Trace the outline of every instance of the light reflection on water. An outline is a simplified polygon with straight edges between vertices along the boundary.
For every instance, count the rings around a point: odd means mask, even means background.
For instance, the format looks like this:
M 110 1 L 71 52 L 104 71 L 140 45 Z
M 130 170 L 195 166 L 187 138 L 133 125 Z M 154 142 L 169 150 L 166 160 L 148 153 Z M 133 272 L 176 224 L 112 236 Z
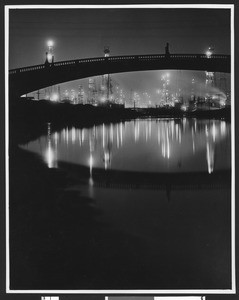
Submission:
M 76 267 L 77 276 L 81 275 L 81 264 L 91 265 L 97 253 L 97 260 L 105 265 L 109 273 L 113 270 L 112 279 L 117 274 L 123 279 L 127 271 L 132 272 L 126 280 L 131 284 L 130 279 L 136 278 L 135 286 L 142 286 L 137 279 L 147 287 L 177 288 L 179 284 L 188 288 L 201 288 L 230 287 L 230 259 L 231 247 L 230 240 L 231 232 L 230 177 L 227 172 L 216 172 L 220 170 L 230 170 L 230 123 L 220 120 L 172 119 L 150 119 L 123 122 L 115 124 L 102 124 L 88 129 L 66 128 L 58 132 L 52 132 L 50 123 L 46 135 L 21 147 L 41 155 L 49 168 L 57 168 L 59 160 L 87 167 L 86 172 L 84 168 L 63 166 L 68 174 L 64 180 L 71 178 L 63 192 L 64 197 L 60 196 L 63 200 L 51 202 L 52 192 L 46 202 L 57 203 L 56 215 L 49 211 L 49 220 L 53 220 L 55 226 L 50 225 L 57 233 L 62 232 L 62 244 L 72 245 L 70 253 L 67 257 L 72 257 L 68 265 L 72 268 L 71 261 Z M 102 273 L 97 273 L 101 268 L 94 267 L 89 276 L 90 280 L 96 283 L 99 277 L 101 284 Z M 141 173 L 137 176 L 123 172 L 109 172 L 112 170 L 154 172 L 154 175 Z M 117 176 L 111 176 L 112 173 L 117 173 Z M 182 284 L 178 278 L 183 278 Z M 104 170 L 99 172 L 96 168 Z
M 67 127 L 59 132 L 51 133 L 51 125 L 48 124 L 48 134 L 21 147 L 37 153 L 43 157 L 49 168 L 58 168 L 58 161 L 62 161 L 88 166 L 91 176 L 94 168 L 130 171 L 155 172 L 191 172 L 206 171 L 211 174 L 214 170 L 221 170 L 230 169 L 230 125 L 223 120 L 207 120 L 185 119 L 152 119 L 128 121 L 115 124 L 104 124 L 88 128 L 79 129 L 74 127 L 70 128 Z

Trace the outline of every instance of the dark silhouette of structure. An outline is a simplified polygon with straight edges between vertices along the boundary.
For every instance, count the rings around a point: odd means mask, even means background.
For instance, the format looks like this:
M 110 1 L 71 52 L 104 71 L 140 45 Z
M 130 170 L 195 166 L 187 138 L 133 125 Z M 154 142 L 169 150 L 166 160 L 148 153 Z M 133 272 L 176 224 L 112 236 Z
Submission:
M 167 43 L 165 49 L 165 57 L 168 58 L 170 57 L 169 47 L 169 43 Z
M 9 94 L 16 97 L 50 86 L 69 81 L 106 74 L 136 71 L 161 70 L 169 69 L 178 70 L 196 70 L 212 72 L 221 72 L 230 73 L 230 55 L 213 55 L 209 58 L 204 54 L 169 54 L 169 44 L 167 43 L 165 54 L 128 56 L 119 56 L 101 57 L 55 62 L 50 62 L 47 60 L 45 64 L 44 64 L 9 70 Z

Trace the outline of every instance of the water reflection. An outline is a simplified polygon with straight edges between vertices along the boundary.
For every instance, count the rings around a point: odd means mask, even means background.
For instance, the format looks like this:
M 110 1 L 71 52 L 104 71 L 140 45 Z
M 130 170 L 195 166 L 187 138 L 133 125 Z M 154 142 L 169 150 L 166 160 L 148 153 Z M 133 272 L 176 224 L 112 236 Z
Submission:
M 60 132 L 51 133 L 51 127 L 48 123 L 48 135 L 40 138 L 36 141 L 31 142 L 23 147 L 41 154 L 46 162 L 49 168 L 56 168 L 59 160 L 65 161 L 78 164 L 89 167 L 90 176 L 92 177 L 93 168 L 100 168 L 106 170 L 112 169 L 116 170 L 150 172 L 188 172 L 207 171 L 210 175 L 215 170 L 230 169 L 230 125 L 223 120 L 206 120 L 188 119 L 185 118 L 181 119 L 154 119 L 138 120 L 123 122 L 116 124 L 104 124 L 87 129 L 71 128 L 66 127 Z
M 25 210 L 38 217 L 41 229 L 42 215 L 47 216 L 44 220 L 43 234 L 39 236 L 39 245 L 49 245 L 49 251 L 43 252 L 54 256 L 49 261 L 56 261 L 57 266 L 64 264 L 62 274 L 77 274 L 74 282 L 84 285 L 85 272 L 90 265 L 86 286 L 89 280 L 102 286 L 104 281 L 107 289 L 111 278 L 118 274 L 117 280 L 109 285 L 114 289 L 123 278 L 123 288 L 128 289 L 127 283 L 133 278 L 137 288 L 139 279 L 148 288 L 183 288 L 201 288 L 230 287 L 230 256 L 231 252 L 230 235 L 231 224 L 230 159 L 230 123 L 220 120 L 174 119 L 147 119 L 122 122 L 115 124 L 104 124 L 90 128 L 65 128 L 58 132 L 52 132 L 50 124 L 46 135 L 21 147 L 42 155 L 49 168 L 60 166 L 64 171 L 61 177 L 66 183 L 58 182 L 59 176 L 58 172 L 51 172 L 51 180 L 43 197 L 39 197 L 37 205 L 27 205 Z M 61 249 L 65 245 L 59 256 L 59 260 L 55 260 L 55 251 L 51 252 L 53 243 Z M 106 266 L 107 277 L 102 279 L 101 265 Z M 52 233 L 53 242 L 47 244 L 49 227 Z M 73 164 L 61 164 L 62 160 Z M 128 277 L 124 278 L 125 272 L 130 272 Z M 68 245 L 73 245 L 68 252 Z M 37 212 L 40 206 L 42 213 Z M 218 263 L 221 267 L 218 272 Z
M 52 139 L 51 130 L 51 126 L 49 122 L 48 124 L 47 141 L 47 145 L 44 156 L 44 159 L 47 164 L 49 168 L 56 168 L 58 167 L 57 160 L 57 149 L 58 137 L 58 133 L 54 133 L 54 137 Z

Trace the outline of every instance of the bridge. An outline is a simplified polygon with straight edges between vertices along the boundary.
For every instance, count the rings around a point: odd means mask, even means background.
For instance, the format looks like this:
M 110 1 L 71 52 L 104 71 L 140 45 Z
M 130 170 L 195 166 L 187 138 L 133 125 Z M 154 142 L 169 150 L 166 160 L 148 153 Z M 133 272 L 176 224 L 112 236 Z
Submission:
M 101 57 L 62 61 L 37 65 L 9 70 L 9 91 L 10 95 L 19 96 L 50 86 L 66 82 L 98 75 L 118 73 L 137 71 L 162 70 L 190 70 L 214 72 L 221 72 L 230 73 L 230 55 L 212 55 L 209 57 L 204 54 L 156 54 L 152 55 L 120 56 Z

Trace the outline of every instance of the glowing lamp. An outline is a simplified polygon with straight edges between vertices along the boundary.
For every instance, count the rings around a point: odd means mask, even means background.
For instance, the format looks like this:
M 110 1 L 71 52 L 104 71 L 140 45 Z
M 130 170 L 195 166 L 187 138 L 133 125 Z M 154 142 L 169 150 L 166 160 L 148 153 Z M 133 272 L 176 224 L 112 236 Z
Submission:
M 49 40 L 47 43 L 48 48 L 49 47 L 53 47 L 54 44 L 52 40 Z
M 207 53 L 206 54 L 207 58 L 210 58 L 212 54 L 213 53 L 209 50 L 205 52 Z
M 52 61 L 52 57 L 53 57 L 51 53 L 48 53 L 47 56 L 48 62 L 51 62 Z

